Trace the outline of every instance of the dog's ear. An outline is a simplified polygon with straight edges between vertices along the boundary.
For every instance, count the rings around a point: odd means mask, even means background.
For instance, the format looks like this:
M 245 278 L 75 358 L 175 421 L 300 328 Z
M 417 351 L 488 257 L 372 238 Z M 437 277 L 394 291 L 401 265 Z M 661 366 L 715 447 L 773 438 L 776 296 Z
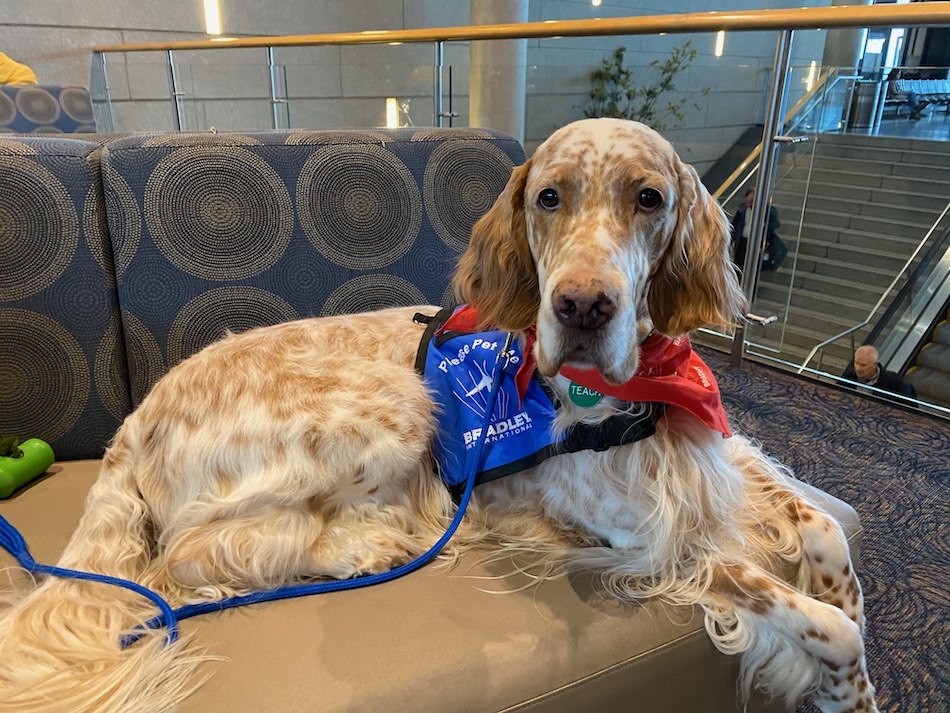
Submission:
M 703 326 L 735 326 L 737 318 L 744 313 L 746 300 L 739 287 L 729 254 L 729 226 L 727 218 L 719 204 L 710 196 L 693 168 L 676 158 L 678 173 L 678 198 L 676 222 L 664 251 L 652 274 L 648 300 L 651 318 L 657 330 L 671 336 L 683 334 Z
M 456 297 L 459 301 L 476 306 L 483 326 L 490 324 L 495 328 L 510 331 L 524 330 L 535 322 L 540 302 L 540 295 L 535 265 L 528 245 L 524 207 L 525 186 L 531 163 L 530 159 L 524 165 L 515 168 L 504 190 L 490 209 L 474 226 L 470 243 L 466 251 L 460 258 L 453 282 Z

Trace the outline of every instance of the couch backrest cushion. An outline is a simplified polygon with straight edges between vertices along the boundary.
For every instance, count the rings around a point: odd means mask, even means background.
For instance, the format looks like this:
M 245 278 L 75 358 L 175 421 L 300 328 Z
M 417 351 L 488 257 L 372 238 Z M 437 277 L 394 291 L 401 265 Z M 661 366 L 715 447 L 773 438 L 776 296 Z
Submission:
M 96 130 L 90 94 L 86 88 L 75 86 L 16 85 L 0 85 L 0 133 L 90 133 Z
M 131 137 L 110 143 L 103 152 L 103 178 L 129 364 L 133 403 L 138 403 L 155 381 L 175 364 L 224 334 L 302 317 L 355 312 L 395 305 L 448 304 L 450 275 L 476 220 L 485 213 L 505 185 L 513 166 L 524 161 L 523 149 L 514 138 L 493 131 L 465 129 L 383 129 L 338 131 L 280 131 L 246 134 L 170 134 Z
M 0 138 L 0 366 L 0 434 L 43 438 L 51 443 L 59 459 L 98 457 L 130 407 L 130 396 L 113 269 L 111 247 L 107 234 L 99 170 L 100 147 L 94 143 L 48 137 Z

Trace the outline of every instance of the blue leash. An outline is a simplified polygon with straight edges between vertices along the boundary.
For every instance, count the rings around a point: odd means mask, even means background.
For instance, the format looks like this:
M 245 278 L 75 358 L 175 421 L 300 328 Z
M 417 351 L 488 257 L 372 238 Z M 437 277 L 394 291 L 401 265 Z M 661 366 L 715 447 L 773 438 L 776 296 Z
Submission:
M 21 533 L 4 518 L 0 515 L 0 545 L 16 558 L 21 567 L 34 574 L 43 574 L 115 585 L 137 593 L 153 602 L 162 612 L 161 619 L 168 622 L 167 643 L 174 643 L 178 638 L 178 617 L 166 600 L 157 593 L 133 581 L 105 575 L 46 565 L 36 562 L 30 553 Z
M 141 625 L 139 629 L 154 629 L 167 626 L 166 644 L 174 643 L 178 638 L 178 621 L 202 614 L 250 604 L 366 587 L 390 581 L 415 571 L 434 559 L 455 533 L 463 518 L 472 494 L 504 370 L 507 366 L 513 334 L 508 333 L 504 346 L 498 353 L 492 375 L 492 383 L 481 432 L 483 436 L 476 441 L 474 454 L 470 460 L 466 483 L 455 516 L 444 534 L 430 549 L 414 560 L 384 573 L 362 576 L 347 580 L 335 580 L 295 585 L 223 599 L 218 601 L 186 605 L 173 609 L 161 595 L 132 581 L 110 576 L 40 564 L 32 557 L 22 536 L 6 519 L 0 516 L 0 545 L 16 558 L 21 567 L 34 574 L 44 574 L 110 584 L 128 589 L 141 595 L 155 604 L 161 613 Z M 124 649 L 142 637 L 144 633 L 123 636 L 121 643 Z

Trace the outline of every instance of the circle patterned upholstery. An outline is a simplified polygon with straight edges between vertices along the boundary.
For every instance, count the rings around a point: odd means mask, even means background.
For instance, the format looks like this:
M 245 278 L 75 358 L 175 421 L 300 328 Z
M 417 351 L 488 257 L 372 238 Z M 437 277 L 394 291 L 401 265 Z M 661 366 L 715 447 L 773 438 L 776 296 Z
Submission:
M 321 147 L 307 159 L 299 176 L 297 201 L 301 223 L 309 239 L 321 254 L 340 266 L 356 270 L 377 269 L 389 266 L 406 254 L 416 239 L 421 225 L 422 208 L 418 188 L 407 166 L 390 152 L 375 145 L 336 145 Z
M 350 144 L 383 144 L 392 139 L 391 135 L 383 132 L 375 132 L 361 129 L 359 130 L 329 130 L 317 132 L 311 131 L 294 132 L 288 136 L 285 142 L 288 145 L 301 145 L 305 146 L 313 145 Z
M 62 133 L 94 132 L 96 127 L 91 99 L 88 89 L 79 86 L 23 85 L 0 85 L 0 131 L 18 134 L 43 133 Z
M 122 420 L 131 410 L 132 404 L 128 388 L 128 365 L 126 357 L 126 350 L 116 349 L 116 345 L 121 343 L 121 324 L 118 310 L 114 310 L 106 332 L 97 348 L 94 370 L 94 380 L 97 391 L 105 408 L 117 420 Z
M 0 195 L 0 266 L 16 265 L 16 269 L 0 269 L 0 302 L 18 299 L 37 293 L 48 287 L 61 276 L 75 253 L 79 232 L 79 221 L 75 207 L 63 183 L 47 168 L 34 161 L 16 156 L 7 156 L 4 160 L 3 188 Z
M 230 133 L 226 134 L 208 133 L 173 133 L 155 135 L 143 141 L 142 145 L 149 148 L 162 146 L 175 147 L 216 146 L 251 145 L 260 145 L 260 141 L 250 136 Z
M 460 253 L 467 246 L 472 226 L 489 209 L 510 175 L 514 165 L 509 155 L 493 145 L 480 141 L 463 140 L 445 143 L 432 152 L 425 169 L 424 193 L 426 210 L 439 236 L 450 248 Z
M 197 277 L 217 281 L 241 279 L 257 275 L 272 266 L 283 254 L 290 240 L 293 227 L 293 210 L 287 189 L 278 174 L 258 156 L 242 148 L 207 146 L 177 149 L 160 162 L 149 178 L 145 193 L 145 218 L 152 236 L 162 253 L 179 268 Z
M 5 93 L 0 93 L 0 126 L 6 126 L 12 123 L 17 114 L 17 107 L 14 99 Z
M 168 336 L 168 366 L 172 366 L 214 341 L 221 339 L 228 332 L 239 332 L 255 327 L 275 324 L 296 319 L 300 316 L 285 300 L 274 294 L 257 288 L 244 286 L 231 286 L 214 289 L 203 293 L 186 304 L 173 321 Z
M 114 270 L 117 277 L 121 277 L 131 262 L 141 240 L 142 228 L 142 219 L 135 196 L 125 179 L 111 165 L 104 165 L 102 169 L 104 180 L 109 187 L 104 196 L 106 211 L 109 217 L 108 226 Z M 105 262 L 105 255 L 96 255 L 100 261 Z
M 33 147 L 19 140 L 13 139 L 8 139 L 0 138 L 0 156 L 7 155 L 35 155 L 37 152 Z
M 447 303 L 451 300 L 450 277 L 471 228 L 505 186 L 512 166 L 525 160 L 521 146 L 512 138 L 485 129 L 393 129 L 277 132 L 142 134 L 86 142 L 74 136 L 0 138 L 0 258 L 10 269 L 0 273 L 0 431 L 48 438 L 60 459 L 98 457 L 120 422 L 170 367 L 225 334 L 304 317 L 349 313 L 398 305 Z M 58 125 L 79 112 L 67 92 Z
M 340 314 L 350 314 L 378 309 L 380 304 L 391 306 L 409 306 L 427 303 L 426 296 L 412 283 L 395 275 L 377 274 L 358 277 L 339 286 L 330 296 L 324 304 L 321 316 L 330 316 Z
M 22 88 L 17 92 L 15 100 L 18 112 L 28 120 L 38 125 L 53 125 L 60 116 L 61 107 L 55 96 L 46 88 L 38 86 L 28 86 Z
M 131 402 L 133 407 L 139 404 L 154 384 L 168 369 L 158 342 L 142 321 L 129 312 L 122 311 L 122 329 L 124 334 L 129 373 L 131 384 Z M 134 373 L 136 379 L 131 378 Z
M 59 102 L 64 113 L 78 123 L 91 123 L 94 121 L 92 105 L 89 93 L 85 89 L 74 87 L 64 87 L 60 94 Z
M 0 363 L 0 433 L 17 435 L 24 439 L 39 433 L 51 440 L 58 438 L 77 422 L 85 407 L 90 388 L 90 375 L 87 360 L 78 342 L 63 325 L 43 314 L 28 310 L 5 308 L 0 311 L 0 343 L 4 345 Z

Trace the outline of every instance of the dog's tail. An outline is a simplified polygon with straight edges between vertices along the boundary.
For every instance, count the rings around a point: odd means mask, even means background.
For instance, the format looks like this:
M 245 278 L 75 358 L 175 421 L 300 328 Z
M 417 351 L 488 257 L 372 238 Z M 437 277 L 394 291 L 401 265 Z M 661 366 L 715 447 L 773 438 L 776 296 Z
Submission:
M 7 606 L 0 616 L 0 713 L 24 712 L 47 713 L 157 713 L 169 710 L 196 687 L 194 669 L 208 658 L 182 641 L 166 645 L 164 630 L 150 632 L 126 649 L 121 646 L 122 635 L 159 613 L 150 602 L 134 592 L 108 584 L 80 580 L 51 578 L 23 597 L 14 592 L 5 596 Z M 86 512 L 58 564 L 62 567 L 138 580 L 147 579 L 152 549 L 149 514 L 134 480 L 131 458 L 115 445 L 106 455 L 100 476 L 87 499 Z

